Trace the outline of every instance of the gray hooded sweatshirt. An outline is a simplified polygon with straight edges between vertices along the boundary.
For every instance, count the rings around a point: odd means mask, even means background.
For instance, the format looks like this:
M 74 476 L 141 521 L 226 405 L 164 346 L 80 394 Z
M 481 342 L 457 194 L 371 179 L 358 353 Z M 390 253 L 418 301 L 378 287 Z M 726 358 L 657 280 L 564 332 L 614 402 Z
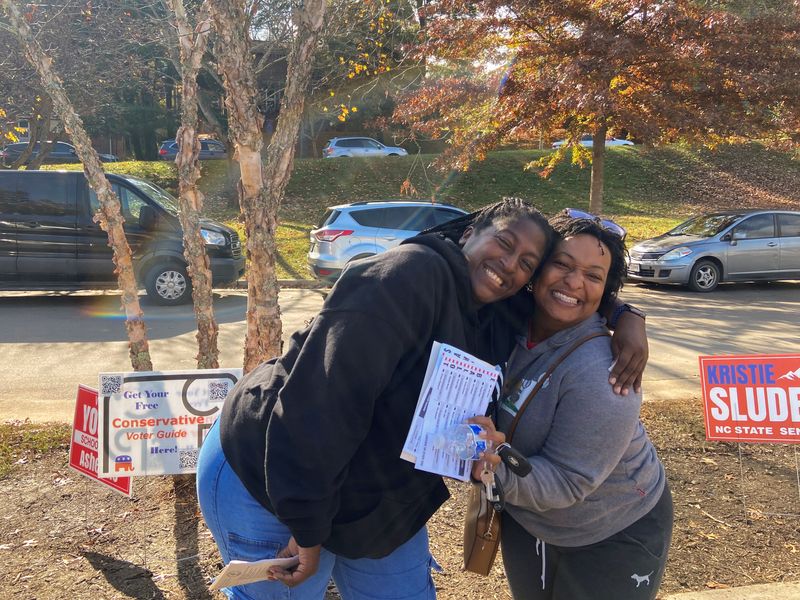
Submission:
M 496 472 L 505 492 L 507 512 L 532 535 L 548 543 L 570 547 L 592 544 L 621 531 L 649 512 L 659 500 L 665 485 L 664 469 L 639 419 L 641 400 L 640 394 L 616 395 L 608 382 L 609 369 L 613 361 L 609 337 L 603 336 L 585 342 L 559 365 L 524 411 L 513 437 L 512 446 L 528 457 L 534 469 L 521 479 L 500 465 Z M 605 320 L 596 313 L 581 323 L 557 333 L 529 350 L 521 338 L 509 361 L 507 376 L 511 382 L 522 378 L 520 389 L 502 400 L 497 427 L 507 433 L 517 409 L 549 366 L 577 340 L 591 333 L 605 331 Z

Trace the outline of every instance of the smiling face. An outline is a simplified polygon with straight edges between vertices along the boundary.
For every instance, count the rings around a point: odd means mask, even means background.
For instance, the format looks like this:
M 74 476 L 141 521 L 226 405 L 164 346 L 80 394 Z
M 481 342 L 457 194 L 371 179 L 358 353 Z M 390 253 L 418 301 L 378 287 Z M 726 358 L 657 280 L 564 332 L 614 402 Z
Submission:
M 515 220 L 502 220 L 477 230 L 468 228 L 460 240 L 468 265 L 474 300 L 481 304 L 487 304 L 507 298 L 519 291 L 530 279 L 544 256 L 547 244 L 546 236 L 538 224 L 526 217 Z
M 611 263 L 611 253 L 607 246 L 595 237 L 587 234 L 581 234 L 561 240 L 543 267 L 534 285 L 535 310 L 533 325 L 533 341 L 541 341 L 556 332 L 581 322 L 598 310 L 605 288 Z

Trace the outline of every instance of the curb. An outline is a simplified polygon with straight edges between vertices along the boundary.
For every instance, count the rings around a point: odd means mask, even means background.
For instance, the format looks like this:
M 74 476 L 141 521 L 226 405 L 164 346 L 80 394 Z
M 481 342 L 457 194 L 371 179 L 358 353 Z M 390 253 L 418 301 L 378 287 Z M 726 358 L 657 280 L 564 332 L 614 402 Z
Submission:
M 671 594 L 664 597 L 664 600 L 795 600 L 800 597 L 800 582 L 786 583 L 759 584 L 740 587 Z
M 279 288 L 285 289 L 322 289 L 329 288 L 330 286 L 317 280 L 299 279 L 278 279 Z M 233 289 L 247 289 L 247 279 L 238 279 Z

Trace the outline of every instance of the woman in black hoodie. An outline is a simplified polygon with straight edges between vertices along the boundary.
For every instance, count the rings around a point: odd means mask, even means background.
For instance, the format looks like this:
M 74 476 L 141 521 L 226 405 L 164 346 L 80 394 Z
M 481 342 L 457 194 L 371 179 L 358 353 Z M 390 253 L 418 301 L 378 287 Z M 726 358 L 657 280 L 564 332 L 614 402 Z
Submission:
M 425 523 L 449 495 L 441 477 L 417 470 L 400 456 L 434 341 L 451 344 L 494 364 L 507 358 L 518 322 L 508 320 L 514 307 L 494 304 L 511 298 L 528 283 L 553 244 L 554 235 L 543 216 L 529 204 L 511 198 L 465 219 L 457 244 L 445 235 L 419 235 L 389 252 L 349 265 L 328 297 L 320 313 L 307 328 L 294 334 L 284 355 L 263 364 L 245 376 L 233 390 L 202 448 L 198 470 L 198 492 L 201 508 L 225 562 L 299 555 L 299 565 L 292 570 L 273 569 L 273 579 L 225 590 L 231 598 L 285 598 L 286 586 L 294 587 L 291 598 L 321 599 L 332 575 L 343 598 L 435 598 Z M 641 327 L 633 334 L 641 345 L 643 334 Z

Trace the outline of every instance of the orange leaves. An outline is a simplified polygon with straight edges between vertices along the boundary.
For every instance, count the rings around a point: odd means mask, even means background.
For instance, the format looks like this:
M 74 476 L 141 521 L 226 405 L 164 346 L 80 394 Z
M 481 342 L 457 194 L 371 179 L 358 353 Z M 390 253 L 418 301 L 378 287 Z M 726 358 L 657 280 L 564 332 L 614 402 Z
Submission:
M 411 179 L 406 178 L 403 182 L 400 188 L 400 195 L 405 196 L 416 197 L 419 195 L 417 190 L 410 180 Z

